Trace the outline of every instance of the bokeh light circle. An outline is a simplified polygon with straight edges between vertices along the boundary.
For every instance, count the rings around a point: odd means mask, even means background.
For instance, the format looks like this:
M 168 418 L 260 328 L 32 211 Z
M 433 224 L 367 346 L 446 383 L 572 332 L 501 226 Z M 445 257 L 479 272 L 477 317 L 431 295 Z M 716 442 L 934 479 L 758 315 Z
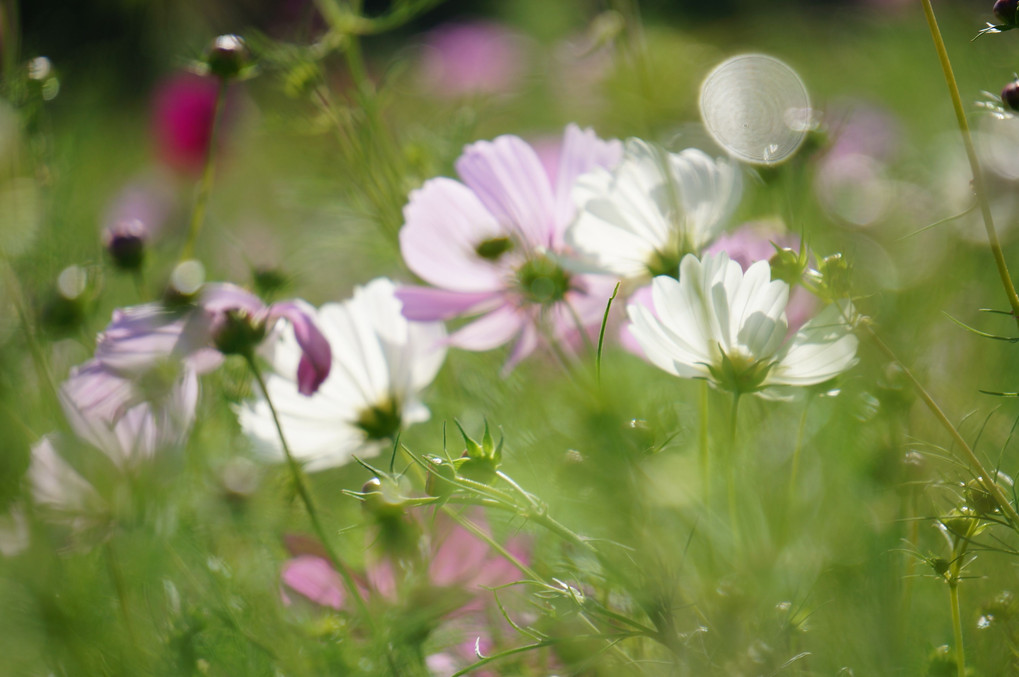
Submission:
M 714 140 L 733 156 L 744 161 L 757 164 L 775 164 L 791 156 L 801 144 L 812 124 L 809 95 L 803 82 L 793 69 L 780 60 L 761 54 L 746 54 L 733 57 L 723 62 L 710 72 L 702 84 L 699 103 L 703 122 Z

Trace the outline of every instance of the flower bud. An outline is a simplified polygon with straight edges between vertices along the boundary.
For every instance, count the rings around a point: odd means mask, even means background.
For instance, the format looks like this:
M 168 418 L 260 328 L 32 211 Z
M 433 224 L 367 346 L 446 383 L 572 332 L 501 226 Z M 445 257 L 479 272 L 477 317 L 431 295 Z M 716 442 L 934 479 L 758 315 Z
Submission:
M 118 222 L 105 230 L 103 235 L 104 246 L 112 261 L 118 268 L 128 271 L 137 271 L 141 266 L 144 259 L 146 241 L 148 237 L 148 230 L 143 222 L 137 219 L 131 219 Z
M 456 476 L 456 468 L 445 459 L 437 456 L 426 456 L 425 461 L 429 467 L 425 485 L 425 490 L 428 495 L 445 499 L 453 493 L 455 487 L 451 482 Z
M 266 325 L 264 321 L 253 316 L 243 309 L 233 309 L 227 311 L 218 317 L 212 329 L 212 341 L 217 350 L 226 355 L 251 355 L 254 349 L 264 340 L 266 333 Z
M 831 301 L 850 297 L 850 285 L 849 264 L 840 252 L 823 259 L 818 267 L 822 277 L 822 286 L 824 295 Z
M 216 37 L 206 50 L 205 61 L 209 73 L 224 80 L 236 78 L 248 65 L 250 61 L 250 53 L 243 39 L 236 35 L 228 34 Z
M 1013 111 L 1019 111 L 1019 81 L 1013 81 L 1004 87 L 1001 93 L 1001 98 L 1004 105 Z
M 1017 12 L 1019 10 L 1019 0 L 996 0 L 993 6 L 993 13 L 1005 26 L 1016 26 Z
M 769 260 L 771 271 L 771 279 L 784 281 L 792 287 L 799 283 L 806 268 L 806 257 L 793 249 L 787 248 L 781 248 Z

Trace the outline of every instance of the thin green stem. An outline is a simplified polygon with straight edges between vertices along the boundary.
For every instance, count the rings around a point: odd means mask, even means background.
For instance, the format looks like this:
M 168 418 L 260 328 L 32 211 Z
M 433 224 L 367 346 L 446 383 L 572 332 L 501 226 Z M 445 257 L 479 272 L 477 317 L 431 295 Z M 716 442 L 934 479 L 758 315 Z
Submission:
M 730 422 L 728 455 L 727 482 L 728 506 L 731 529 L 734 539 L 738 541 L 740 534 L 739 519 L 737 509 L 737 468 L 738 462 L 737 435 L 738 413 L 741 396 L 740 392 L 733 392 Z
M 930 0 L 922 0 L 924 10 L 928 25 L 942 68 L 973 176 L 973 188 L 979 205 L 991 251 L 1014 318 L 1019 329 L 1019 295 L 1016 291 L 1006 264 L 1002 248 L 994 225 L 983 174 L 969 128 L 962 100 L 945 45 Z
M 182 261 L 192 258 L 196 242 L 202 227 L 213 180 L 217 140 L 220 132 L 222 113 L 224 107 L 229 81 L 224 78 L 220 78 L 213 114 L 209 140 L 198 191 L 191 216 L 187 238 L 181 256 Z
M 122 572 L 116 558 L 116 554 L 110 541 L 105 541 L 103 551 L 108 571 L 116 593 L 124 625 L 132 646 L 141 646 L 135 631 L 135 625 L 132 619 L 127 599 L 127 593 Z
M 272 416 L 287 463 L 298 494 L 302 501 L 309 516 L 313 528 L 328 556 L 341 578 L 348 593 L 354 601 L 363 619 L 369 628 L 374 629 L 374 622 L 351 571 L 336 553 L 323 527 L 304 477 L 303 471 L 293 455 L 286 440 L 278 414 L 266 387 L 261 371 L 252 355 L 246 355 L 245 359 L 264 397 Z
M 891 349 L 874 331 L 865 320 L 860 325 L 875 345 L 893 362 L 900 366 L 916 392 L 927 407 L 961 450 L 963 459 L 978 478 L 984 488 L 994 499 L 1014 530 L 1019 528 L 1019 514 L 1003 494 L 999 486 L 993 479 L 994 475 L 989 473 L 965 439 L 913 373 L 895 354 Z
M 796 485 L 798 477 L 798 473 L 799 461 L 802 449 L 807 417 L 811 400 L 808 398 L 804 406 L 798 427 L 796 441 L 791 463 L 790 476 L 787 497 L 787 510 L 791 510 L 796 496 Z
M 958 586 L 958 579 L 949 580 L 949 589 L 951 610 L 955 649 L 955 659 L 958 677 L 966 677 L 965 660 L 965 654 L 963 642 L 963 634 L 960 609 Z

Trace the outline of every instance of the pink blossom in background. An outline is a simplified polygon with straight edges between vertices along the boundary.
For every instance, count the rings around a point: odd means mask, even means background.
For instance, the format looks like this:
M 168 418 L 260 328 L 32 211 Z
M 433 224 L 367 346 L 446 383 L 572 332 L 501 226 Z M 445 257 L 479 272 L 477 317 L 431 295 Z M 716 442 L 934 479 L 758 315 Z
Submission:
M 152 99 L 152 132 L 158 156 L 166 165 L 177 171 L 198 173 L 203 167 L 210 142 L 219 84 L 217 80 L 188 73 L 179 73 L 168 78 L 158 85 Z
M 444 97 L 455 97 L 473 94 L 492 94 L 510 91 L 519 83 L 524 71 L 525 53 L 522 36 L 497 23 L 478 21 L 465 23 L 447 23 L 426 34 L 424 49 L 419 66 L 422 85 L 427 90 Z
M 602 141 L 591 131 L 570 124 L 565 132 L 557 163 L 543 162 L 533 148 L 518 137 L 509 135 L 467 146 L 455 166 L 462 181 L 436 177 L 412 193 L 404 210 L 405 224 L 400 233 L 401 250 L 409 269 L 434 287 L 405 286 L 397 291 L 406 317 L 414 321 L 448 320 L 456 316 L 483 316 L 451 334 L 449 344 L 469 350 L 486 351 L 516 339 L 506 366 L 507 370 L 535 349 L 542 338 L 568 342 L 582 331 L 596 331 L 614 282 L 604 277 L 569 272 L 561 263 L 571 254 L 562 237 L 575 212 L 570 193 L 578 177 L 595 167 L 612 167 L 622 155 L 619 141 Z M 554 179 L 547 173 L 554 167 Z
M 441 651 L 428 656 L 426 662 L 432 675 L 449 675 L 477 660 L 475 649 L 480 648 L 485 654 L 494 649 L 486 607 L 495 597 L 487 588 L 508 584 L 520 580 L 521 575 L 516 566 L 491 549 L 489 545 L 441 512 L 434 517 L 419 515 L 422 525 L 427 524 L 420 545 L 428 569 L 424 585 L 445 591 L 435 609 L 436 634 L 444 641 L 449 639 L 452 643 Z M 291 537 L 287 544 L 297 555 L 285 563 L 281 575 L 283 586 L 318 605 L 338 610 L 346 608 L 347 592 L 339 575 L 320 551 L 317 543 Z M 417 595 L 412 591 L 403 599 L 406 587 L 399 578 L 402 566 L 384 555 L 376 557 L 358 584 L 362 594 L 372 600 L 401 605 Z M 511 554 L 525 564 L 529 561 L 529 546 L 523 538 L 510 538 L 504 545 Z M 480 509 L 463 514 L 486 533 L 491 533 Z M 289 605 L 293 601 L 284 593 L 284 602 Z M 420 580 L 410 575 L 409 581 Z

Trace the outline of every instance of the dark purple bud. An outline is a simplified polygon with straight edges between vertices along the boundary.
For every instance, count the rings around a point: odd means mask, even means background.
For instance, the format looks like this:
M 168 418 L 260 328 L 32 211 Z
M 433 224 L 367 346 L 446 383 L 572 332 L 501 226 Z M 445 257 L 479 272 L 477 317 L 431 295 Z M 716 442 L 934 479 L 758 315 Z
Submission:
M 993 14 L 1004 24 L 1010 26 L 1016 25 L 1017 11 L 1019 8 L 1019 0 L 996 0 L 993 7 Z
M 118 222 L 104 231 L 104 245 L 113 262 L 119 268 L 130 271 L 139 270 L 144 259 L 145 247 L 149 234 L 147 228 L 143 222 L 137 219 L 132 219 Z
M 225 80 L 237 77 L 250 62 L 250 53 L 243 39 L 236 35 L 221 35 L 213 40 L 206 52 L 205 61 L 210 73 L 215 76 Z
M 1001 93 L 1001 99 L 1005 106 L 1014 111 L 1019 111 L 1019 81 L 1013 81 L 1004 87 Z

